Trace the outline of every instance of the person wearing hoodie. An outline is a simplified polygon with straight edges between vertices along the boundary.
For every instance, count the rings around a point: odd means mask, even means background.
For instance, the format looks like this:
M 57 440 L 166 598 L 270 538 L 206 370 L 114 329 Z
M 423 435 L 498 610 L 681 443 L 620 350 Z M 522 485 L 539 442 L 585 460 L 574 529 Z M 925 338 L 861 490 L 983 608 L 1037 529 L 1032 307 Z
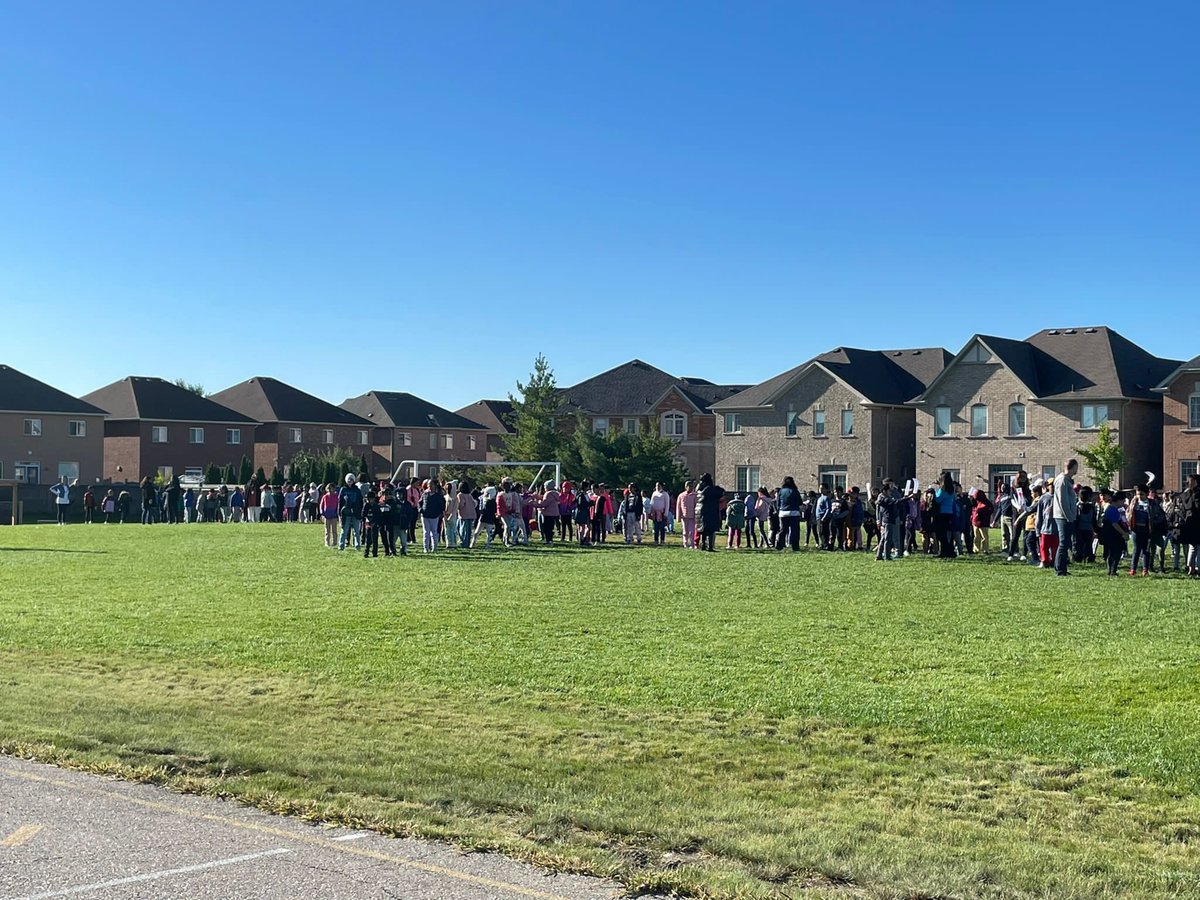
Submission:
M 541 498 L 534 503 L 538 516 L 538 521 L 543 543 L 552 545 L 558 525 L 561 507 L 561 494 L 555 487 L 554 480 L 546 480 L 543 485 L 543 492 Z
M 777 496 L 778 513 L 780 528 L 776 547 L 781 551 L 786 545 L 794 552 L 799 551 L 799 537 L 802 514 L 802 498 L 793 477 L 789 475 L 784 477 Z
M 696 513 L 701 549 L 711 552 L 715 551 L 715 538 L 721 526 L 721 500 L 724 495 L 724 489 L 714 484 L 711 474 L 705 473 L 700 480 Z
M 420 504 L 420 513 L 422 518 L 423 538 L 423 552 L 431 553 L 436 552 L 439 541 L 441 522 L 445 512 L 446 500 L 440 484 L 436 479 L 431 479 L 428 488 L 422 492 Z
M 456 500 L 459 531 L 459 545 L 463 549 L 471 549 L 472 536 L 478 515 L 478 504 L 473 494 L 470 482 L 464 480 L 460 485 Z
M 653 531 L 653 544 L 663 546 L 666 542 L 667 527 L 670 509 L 670 496 L 662 483 L 658 481 L 648 503 L 648 513 Z
M 677 499 L 677 507 L 676 516 L 682 522 L 683 540 L 684 549 L 695 549 L 697 545 L 696 540 L 696 506 L 698 499 L 693 482 L 689 480 L 684 483 L 684 488 Z
M 487 537 L 485 546 L 491 545 L 496 530 L 498 493 L 494 486 L 486 485 L 482 494 L 478 522 L 475 532 L 476 539 L 481 531 L 486 533 Z
M 742 533 L 745 527 L 746 509 L 745 501 L 735 494 L 726 507 L 727 544 L 726 549 L 728 550 L 741 548 Z

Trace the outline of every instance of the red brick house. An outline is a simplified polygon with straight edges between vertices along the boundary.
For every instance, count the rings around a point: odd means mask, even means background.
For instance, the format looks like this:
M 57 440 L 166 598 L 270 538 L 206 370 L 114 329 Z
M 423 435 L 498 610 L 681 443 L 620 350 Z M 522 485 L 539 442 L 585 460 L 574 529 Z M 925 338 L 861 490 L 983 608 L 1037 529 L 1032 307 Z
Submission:
M 508 400 L 488 400 L 484 399 L 457 410 L 456 414 L 484 426 L 487 430 L 487 459 L 491 461 L 503 461 L 504 438 L 513 433 L 510 423 L 514 405 Z
M 335 448 L 343 448 L 357 455 L 371 453 L 374 423 L 271 377 L 256 377 L 211 395 L 211 399 L 231 408 L 260 423 L 255 430 L 255 468 L 261 467 L 268 476 L 276 468 L 286 477 L 288 465 L 297 453 L 321 454 Z
M 703 379 L 677 377 L 639 360 L 635 359 L 561 391 L 562 403 L 556 413 L 565 428 L 572 428 L 580 415 L 599 433 L 620 430 L 634 433 L 647 429 L 677 442 L 679 450 L 677 459 L 693 477 L 714 471 L 716 460 L 716 427 L 711 405 L 745 389 L 747 385 L 718 385 Z
M 403 460 L 433 460 L 481 463 L 486 459 L 488 430 L 480 424 L 409 393 L 382 391 L 371 391 L 358 397 L 348 399 L 341 404 L 342 408 L 374 424 L 372 443 L 374 476 L 390 478 Z M 437 466 L 419 466 L 420 471 L 400 473 L 406 477 L 436 475 Z
M 1154 390 L 1162 395 L 1163 413 L 1163 449 L 1162 476 L 1163 484 L 1170 489 L 1183 489 L 1189 475 L 1198 473 L 1200 465 L 1200 355 L 1174 369 Z
M 101 477 L 104 451 L 104 409 L 66 393 L 6 365 L 0 365 L 0 479 L 32 484 L 54 484 L 61 476 L 93 483 Z
M 146 476 L 201 476 L 209 464 L 238 466 L 243 456 L 253 458 L 256 420 L 161 378 L 129 376 L 86 395 L 87 401 L 108 410 L 104 425 L 104 477 L 113 481 L 137 481 Z

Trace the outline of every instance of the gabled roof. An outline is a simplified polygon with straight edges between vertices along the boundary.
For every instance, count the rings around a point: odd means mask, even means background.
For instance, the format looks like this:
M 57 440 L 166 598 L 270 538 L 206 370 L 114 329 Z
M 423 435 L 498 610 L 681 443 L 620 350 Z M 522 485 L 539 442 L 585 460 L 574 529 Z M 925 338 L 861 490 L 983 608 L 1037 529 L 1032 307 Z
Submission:
M 502 434 L 511 434 L 512 430 L 508 423 L 513 411 L 513 404 L 507 400 L 488 400 L 484 399 L 457 410 L 457 414 L 475 422 L 479 423 L 492 432 Z
M 918 348 L 898 350 L 869 350 L 839 347 L 713 405 L 713 410 L 754 408 L 768 405 L 806 373 L 814 369 L 822 370 L 860 395 L 866 403 L 885 405 L 901 405 L 919 395 L 943 370 L 951 358 L 951 354 L 943 348 Z
M 1103 326 L 1044 329 L 1021 341 L 976 334 L 966 344 L 947 369 L 957 366 L 965 353 L 977 341 L 1024 384 L 1034 399 L 1080 400 L 1123 399 L 1155 400 L 1154 389 L 1179 365 L 1178 361 L 1155 357 L 1111 329 Z M 932 383 L 918 400 L 922 402 L 941 378 Z
M 261 423 L 285 422 L 330 425 L 347 425 L 359 427 L 373 423 L 348 411 L 273 378 L 267 377 L 256 377 L 211 395 L 211 399 L 236 410 Z
M 105 415 L 105 410 L 53 387 L 6 365 L 0 364 L 0 411 L 56 414 Z
M 1192 373 L 1193 374 L 1200 374 L 1200 355 L 1190 360 L 1181 364 L 1157 385 L 1154 389 L 1157 392 L 1168 392 L 1181 375 Z
M 410 393 L 381 391 L 371 391 L 358 397 L 348 399 L 342 403 L 341 407 L 380 426 L 396 427 L 486 430 L 483 425 L 434 404 Z
M 739 392 L 741 385 L 716 385 L 699 378 L 678 378 L 637 358 L 561 391 L 562 403 L 557 414 L 565 415 L 580 411 L 594 414 L 633 415 L 648 415 L 673 387 L 701 412 L 707 412 L 715 401 Z
M 108 410 L 108 418 L 115 420 L 145 420 L 251 424 L 256 424 L 256 420 L 159 377 L 128 376 L 86 395 L 86 399 Z

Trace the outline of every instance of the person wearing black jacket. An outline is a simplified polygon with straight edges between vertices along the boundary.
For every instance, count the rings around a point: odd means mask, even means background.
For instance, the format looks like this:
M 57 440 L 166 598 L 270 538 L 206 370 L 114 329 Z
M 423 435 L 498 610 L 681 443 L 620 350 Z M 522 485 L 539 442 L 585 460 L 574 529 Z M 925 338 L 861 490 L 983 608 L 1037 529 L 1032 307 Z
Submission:
M 776 549 L 782 550 L 787 545 L 794 552 L 799 550 L 800 525 L 802 517 L 802 499 L 801 494 L 794 481 L 793 477 L 789 475 L 784 478 L 777 495 L 777 502 L 779 513 L 780 530 L 777 538 Z
M 696 512 L 697 528 L 700 539 L 700 550 L 715 551 L 715 540 L 721 524 L 721 512 L 720 503 L 725 491 L 714 484 L 711 474 L 705 473 L 701 478 L 698 486 Z
M 380 538 L 383 544 L 385 557 L 396 557 L 395 529 L 399 519 L 398 511 L 389 491 L 380 491 L 378 500 L 377 525 Z
M 380 525 L 380 509 L 374 496 L 368 494 L 362 509 L 363 535 L 362 541 L 364 558 L 371 556 L 378 557 L 378 544 Z
M 1186 571 L 1188 576 L 1200 576 L 1200 475 L 1189 475 L 1186 490 L 1176 499 L 1180 543 L 1187 546 Z

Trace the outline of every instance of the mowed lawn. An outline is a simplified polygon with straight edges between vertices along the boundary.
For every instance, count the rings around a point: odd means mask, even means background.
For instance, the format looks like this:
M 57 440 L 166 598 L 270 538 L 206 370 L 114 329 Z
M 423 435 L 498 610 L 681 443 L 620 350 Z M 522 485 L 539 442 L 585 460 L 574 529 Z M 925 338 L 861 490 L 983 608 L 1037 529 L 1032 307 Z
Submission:
M 864 554 L 684 553 L 680 548 L 476 550 L 389 561 L 324 549 L 316 526 L 0 527 L 0 750 L 242 799 L 265 808 L 500 850 L 554 867 L 616 876 L 634 892 L 654 889 L 708 897 L 1200 897 L 1200 588 L 1180 578 L 1110 578 L 1083 566 L 1067 580 L 1014 563 L 912 559 L 879 565 Z

